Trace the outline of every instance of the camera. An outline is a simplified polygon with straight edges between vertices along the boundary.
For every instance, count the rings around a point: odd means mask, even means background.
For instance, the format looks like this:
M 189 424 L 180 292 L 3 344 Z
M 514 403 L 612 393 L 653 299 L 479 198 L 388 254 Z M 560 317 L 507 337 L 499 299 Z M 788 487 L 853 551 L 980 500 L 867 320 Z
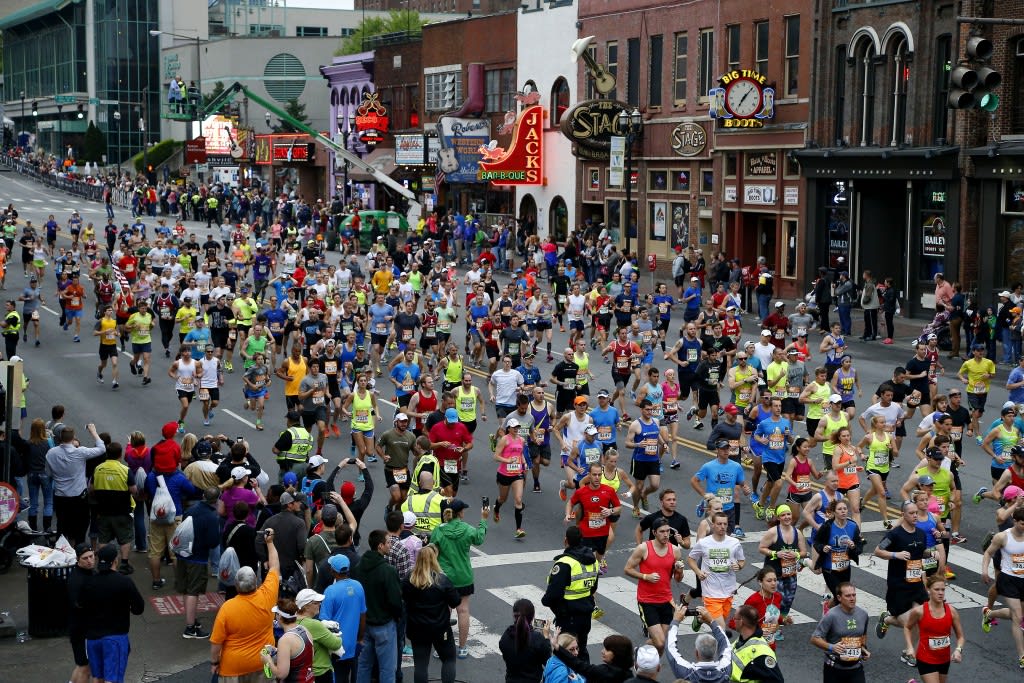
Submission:
M 273 533 L 273 529 L 264 529 L 263 531 L 263 535 L 265 539 L 270 537 Z
M 241 443 L 244 441 L 244 437 L 242 436 L 237 436 L 236 439 L 236 443 Z
M 488 508 L 490 507 L 489 502 L 489 497 L 485 496 L 481 498 L 481 504 L 482 508 Z
M 535 618 L 532 623 L 533 629 L 540 630 L 544 629 L 547 623 L 545 619 Z
M 684 615 L 687 617 L 698 616 L 698 610 L 696 607 L 692 607 L 688 606 L 685 610 Z
M 358 461 L 358 459 L 353 457 L 350 457 L 347 462 L 352 465 L 356 464 Z

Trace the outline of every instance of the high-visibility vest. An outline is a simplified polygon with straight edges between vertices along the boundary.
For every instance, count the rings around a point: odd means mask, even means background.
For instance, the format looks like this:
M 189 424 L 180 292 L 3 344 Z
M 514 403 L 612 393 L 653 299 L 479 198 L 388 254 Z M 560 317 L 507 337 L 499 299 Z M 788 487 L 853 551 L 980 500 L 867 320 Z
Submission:
M 297 426 L 290 427 L 286 430 L 291 436 L 291 445 L 288 450 L 278 454 L 277 461 L 306 462 L 308 454 L 312 448 L 312 441 L 310 433 L 302 427 Z
M 412 481 L 414 485 L 418 486 L 420 472 L 425 468 L 429 468 L 434 480 L 434 489 L 438 491 L 441 487 L 440 476 L 440 464 L 436 457 L 431 453 L 422 454 L 414 467 Z
M 21 326 L 21 319 L 20 314 L 16 311 L 11 311 L 6 315 L 5 320 L 8 323 L 2 334 L 6 335 L 18 336 Z
M 755 637 L 750 639 L 741 645 L 733 644 L 732 667 L 730 680 L 735 683 L 744 683 L 753 679 L 743 679 L 742 674 L 746 666 L 755 659 L 764 655 L 770 658 L 770 662 L 766 660 L 767 666 L 774 666 L 776 662 L 775 653 L 763 638 Z
M 416 516 L 415 530 L 419 533 L 428 535 L 441 524 L 442 520 L 441 502 L 445 499 L 439 491 L 432 490 L 409 495 L 401 507 L 402 511 L 412 511 Z
M 590 596 L 597 581 L 599 565 L 596 559 L 592 564 L 585 565 L 574 558 L 567 555 L 558 559 L 558 561 L 567 565 L 570 571 L 570 581 L 565 590 L 563 598 L 568 601 L 582 599 Z

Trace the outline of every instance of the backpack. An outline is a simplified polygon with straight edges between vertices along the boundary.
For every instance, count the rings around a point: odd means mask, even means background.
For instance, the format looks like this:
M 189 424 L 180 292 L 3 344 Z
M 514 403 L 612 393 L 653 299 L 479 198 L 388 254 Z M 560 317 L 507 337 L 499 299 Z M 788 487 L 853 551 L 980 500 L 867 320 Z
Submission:
M 232 547 L 228 547 L 222 552 L 218 567 L 218 576 L 221 583 L 227 586 L 235 586 L 235 576 L 240 566 L 239 560 L 236 550 Z
M 192 545 L 195 537 L 194 526 L 192 517 L 186 517 L 176 528 L 170 543 L 172 552 L 182 558 L 189 558 L 192 554 Z

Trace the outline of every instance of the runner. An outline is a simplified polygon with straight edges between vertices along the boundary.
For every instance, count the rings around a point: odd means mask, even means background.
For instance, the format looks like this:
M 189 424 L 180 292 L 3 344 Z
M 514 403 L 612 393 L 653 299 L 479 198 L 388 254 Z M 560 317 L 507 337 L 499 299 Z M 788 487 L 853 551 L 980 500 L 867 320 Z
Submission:
M 722 361 L 716 348 L 710 347 L 705 349 L 706 357 L 699 363 L 695 373 L 694 385 L 697 392 L 697 403 L 696 410 L 692 407 L 686 412 L 686 420 L 691 420 L 696 413 L 697 419 L 693 425 L 694 429 L 699 430 L 704 428 L 703 419 L 710 409 L 712 430 L 717 424 L 720 401 L 719 391 L 722 385 Z
M 560 457 L 562 467 L 566 469 L 566 478 L 559 483 L 559 495 L 564 501 L 569 495 L 566 490 L 576 487 L 579 481 L 587 473 L 589 464 L 599 462 L 600 449 L 595 440 L 597 432 L 587 411 L 588 401 L 586 396 L 577 396 L 574 401 L 573 410 L 566 412 L 554 423 L 553 431 L 560 444 Z M 586 438 L 590 445 L 587 449 L 589 453 L 585 455 L 581 445 Z M 587 431 L 593 431 L 588 436 Z M 588 462 L 587 457 L 592 458 Z
M 642 354 L 640 347 L 627 339 L 628 327 L 619 327 L 616 338 L 602 350 L 602 358 L 606 357 L 608 353 L 612 353 L 612 378 L 615 389 L 611 397 L 612 404 L 618 398 L 620 402 L 620 406 L 622 413 L 622 420 L 627 421 L 631 419 L 626 409 L 626 387 L 630 380 L 634 357 L 638 360 Z
M 464 363 L 463 358 L 458 352 L 456 344 L 449 344 L 447 348 L 447 355 L 439 361 L 434 375 L 439 379 L 443 377 L 442 391 L 451 391 L 460 385 L 464 370 Z
M 429 431 L 430 446 L 440 465 L 441 471 L 440 484 L 446 496 L 452 496 L 457 494 L 460 484 L 460 465 L 465 453 L 472 449 L 473 437 L 464 423 L 460 421 L 458 412 L 456 408 L 446 408 L 444 412 L 444 419 L 433 425 Z
M 766 479 L 765 487 L 759 497 L 761 502 L 753 501 L 752 506 L 755 512 L 755 517 L 760 520 L 773 516 L 774 507 L 781 492 L 782 480 L 786 457 L 786 451 L 792 439 L 792 426 L 789 420 L 781 416 L 782 400 L 774 396 L 771 400 L 771 415 L 760 422 L 754 432 L 752 439 L 762 445 L 761 457 Z
M 381 434 L 375 445 L 377 453 L 384 463 L 384 481 L 390 495 L 389 501 L 386 507 L 388 511 L 400 509 L 408 495 L 410 484 L 410 456 L 416 453 L 416 435 L 408 429 L 411 418 L 403 412 L 396 412 L 393 421 L 393 428 Z
M 631 475 L 636 481 L 631 493 L 635 501 L 633 516 L 639 518 L 641 514 L 641 508 L 647 509 L 647 496 L 658 490 L 661 480 L 661 458 L 667 438 L 667 430 L 659 426 L 658 422 L 653 419 L 653 403 L 647 399 L 643 399 L 639 404 L 641 411 L 640 417 L 632 422 L 627 431 L 624 446 L 633 449 Z
M 117 390 L 119 387 L 117 335 L 117 325 L 114 315 L 114 309 L 108 305 L 104 310 L 102 318 L 96 323 L 93 335 L 99 337 L 99 364 L 97 370 L 97 382 L 101 384 L 104 382 L 103 373 L 109 359 L 111 365 L 112 375 L 112 390 Z
M 566 501 L 565 512 L 565 523 L 571 523 L 575 520 L 581 532 L 583 544 L 593 550 L 599 564 L 606 554 L 611 517 L 621 513 L 621 503 L 616 493 L 608 486 L 601 483 L 601 463 L 593 463 L 589 469 L 589 482 L 586 487 L 575 490 L 571 498 Z M 604 611 L 595 606 L 593 618 L 600 618 Z
M 149 305 L 147 301 L 142 300 L 138 302 L 138 308 L 136 312 L 131 314 L 124 327 L 130 335 L 133 357 L 129 364 L 133 375 L 142 374 L 142 385 L 145 386 L 151 383 L 150 372 L 152 345 L 152 339 L 151 332 L 155 322 L 149 310 Z
M 711 519 L 712 533 L 696 542 L 690 551 L 687 560 L 700 583 L 701 587 L 703 605 L 723 630 L 732 608 L 733 597 L 738 589 L 737 574 L 745 564 L 744 552 L 738 539 L 726 535 L 730 521 L 728 513 L 715 513 Z M 695 631 L 700 629 L 700 620 L 694 619 Z
M 888 562 L 886 601 L 886 607 L 879 616 L 875 631 L 878 638 L 883 638 L 890 626 L 904 626 L 907 613 L 914 607 L 925 603 L 929 599 L 923 587 L 924 572 L 923 566 L 927 545 L 924 532 L 916 527 L 918 508 L 913 502 L 905 500 L 902 504 L 900 525 L 887 532 L 874 551 L 874 555 Z M 900 656 L 901 661 L 913 667 L 913 653 L 904 651 Z
M 782 624 L 792 624 L 789 613 L 797 593 L 797 573 L 803 569 L 805 559 L 810 555 L 803 535 L 793 525 L 793 514 L 789 504 L 778 505 L 776 518 L 769 523 L 769 528 L 761 538 L 758 549 L 760 554 L 766 558 L 762 572 L 770 571 L 774 574 L 773 588 L 777 585 L 781 590 L 781 596 L 778 602 L 776 617 L 773 628 L 764 635 L 774 649 L 774 643 L 784 639 L 781 629 Z M 761 617 L 765 617 L 765 610 L 758 608 Z M 767 577 L 759 573 L 759 580 L 763 582 Z
M 485 407 L 480 390 L 472 384 L 472 377 L 468 372 L 464 372 L 461 385 L 455 390 L 456 408 L 459 421 L 464 425 L 470 434 L 474 434 L 477 427 L 477 416 L 484 422 L 488 420 Z M 462 483 L 468 483 L 468 465 L 469 449 L 462 452 L 460 460 L 460 479 Z
M 547 401 L 542 387 L 538 386 L 533 389 L 529 407 L 533 422 L 529 444 L 529 450 L 533 480 L 533 492 L 541 493 L 540 476 L 540 467 L 549 465 L 551 460 L 550 441 L 552 418 L 551 406 Z
M 832 461 L 832 469 L 838 477 L 838 489 L 847 499 L 851 516 L 858 526 L 861 524 L 860 503 L 860 487 L 859 472 L 864 468 L 858 464 L 862 456 L 862 450 L 853 444 L 851 430 L 847 427 L 842 427 L 832 435 L 833 452 Z
M 823 614 L 833 607 L 838 601 L 841 585 L 850 580 L 852 569 L 852 562 L 858 562 L 864 543 L 859 526 L 849 518 L 849 508 L 845 500 L 834 499 L 829 505 L 827 512 L 828 517 L 815 531 L 812 542 L 815 553 L 812 566 L 816 571 L 820 571 L 831 594 L 822 595 L 822 608 Z
M 665 360 L 670 360 L 676 363 L 680 387 L 680 401 L 687 400 L 693 390 L 693 404 L 695 408 L 697 403 L 696 380 L 696 371 L 702 357 L 702 343 L 697 334 L 696 324 L 688 323 L 685 327 L 681 337 L 668 352 L 663 355 Z M 742 392 L 738 392 L 736 404 L 740 405 L 739 399 Z M 730 385 L 730 389 L 736 390 L 736 387 Z M 741 355 L 737 353 L 737 361 Z M 756 380 L 752 383 L 756 386 Z M 748 403 L 750 399 L 748 395 L 747 399 Z
M 666 518 L 660 516 L 652 520 L 650 528 L 654 538 L 637 545 L 626 562 L 624 570 L 624 575 L 637 579 L 637 601 L 644 633 L 658 650 L 659 654 L 663 654 L 668 626 L 672 623 L 673 603 L 671 580 L 681 582 L 685 565 L 683 561 L 683 548 L 670 542 L 675 531 Z
M 922 683 L 946 683 L 951 662 L 961 663 L 965 641 L 959 613 L 956 609 L 945 602 L 946 582 L 941 576 L 929 576 L 925 583 L 929 599 L 924 605 L 913 608 L 907 616 L 904 632 L 906 651 L 916 653 L 916 664 Z M 912 639 L 915 627 L 918 632 L 918 643 L 915 649 Z M 954 650 L 951 646 L 951 633 L 957 638 L 957 645 Z
M 985 357 L 985 344 L 974 344 L 972 348 L 972 357 L 964 362 L 958 372 L 958 377 L 966 387 L 971 415 L 971 421 L 967 436 L 974 436 L 980 445 L 983 439 L 980 429 L 979 422 L 984 412 L 991 380 L 995 377 L 995 365 L 991 360 Z
M 577 397 L 576 384 L 579 373 L 579 367 L 575 362 L 575 353 L 569 346 L 563 350 L 563 360 L 556 364 L 552 371 L 551 381 L 555 386 L 555 404 L 556 414 L 562 415 L 571 410 Z
M 266 399 L 268 397 L 271 380 L 270 370 L 265 361 L 267 355 L 257 352 L 253 357 L 253 364 L 243 373 L 243 395 L 246 409 L 256 412 L 255 429 L 261 432 L 264 428 L 263 417 Z M 216 406 L 219 398 L 219 388 L 223 383 L 223 374 L 220 369 L 220 362 L 212 353 L 212 346 L 207 352 L 201 363 L 204 375 L 200 382 L 200 399 L 202 403 L 204 415 L 204 425 L 209 425 L 214 413 L 212 408 Z M 205 378 L 206 368 L 214 369 L 213 378 Z
M 716 452 L 716 459 L 705 463 L 691 478 L 691 486 L 703 500 L 707 494 L 712 494 L 722 502 L 723 511 L 728 518 L 728 532 L 737 538 L 744 539 L 745 535 L 739 525 L 739 505 L 737 501 L 737 490 L 741 489 L 749 496 L 752 491 L 749 485 L 745 483 L 745 475 L 742 465 L 730 459 L 730 442 L 725 439 L 719 439 L 714 445 Z M 700 508 L 698 508 L 698 518 L 700 515 Z
M 865 460 L 865 470 L 869 479 L 870 488 L 863 496 L 859 505 L 861 509 L 867 507 L 867 502 L 872 496 L 876 497 L 880 515 L 885 529 L 891 529 L 892 523 L 888 517 L 888 497 L 886 493 L 886 482 L 890 472 L 890 464 L 898 450 L 895 446 L 892 434 L 885 429 L 885 418 L 881 415 L 876 415 L 871 418 L 871 431 L 863 437 L 858 446 L 862 449 L 867 449 L 867 456 Z
M 991 456 L 990 467 L 990 476 L 994 487 L 1002 478 L 1004 473 L 1008 470 L 1013 459 L 1011 454 L 1013 450 L 1024 438 L 1015 423 L 1016 411 L 1014 407 L 1004 407 L 1001 411 L 1001 423 L 989 431 L 981 442 L 982 450 Z
M 347 417 L 351 417 L 352 439 L 356 448 L 359 460 L 365 462 L 369 458 L 370 463 L 377 460 L 374 454 L 374 433 L 375 421 L 378 411 L 376 395 L 368 390 L 370 380 L 369 371 L 357 374 L 355 390 L 347 396 L 342 406 L 342 414 Z
M 811 440 L 798 436 L 790 449 L 791 457 L 786 464 L 782 479 L 789 484 L 786 500 L 793 502 L 800 511 L 814 494 L 811 489 L 811 478 L 820 481 L 823 475 L 810 460 Z
M 526 459 L 524 452 L 526 443 L 519 432 L 520 421 L 513 416 L 504 423 L 508 431 L 498 439 L 493 457 L 498 464 L 496 479 L 498 491 L 493 510 L 495 524 L 500 522 L 500 508 L 507 500 L 510 488 L 513 496 L 515 523 L 515 538 L 520 539 L 525 537 L 526 533 L 522 527 L 524 505 L 523 500 L 523 492 L 525 479 Z
M 676 379 L 676 373 L 674 369 L 668 367 L 665 371 L 665 380 L 661 385 L 663 404 L 663 414 L 660 425 L 667 430 L 667 436 L 671 454 L 670 469 L 678 469 L 681 465 L 677 458 L 678 450 L 678 429 L 680 386 Z
M 172 363 L 168 371 L 168 376 L 174 380 L 177 396 L 181 406 L 177 425 L 179 434 L 183 434 L 185 430 L 184 422 L 191 403 L 195 396 L 196 386 L 202 375 L 202 367 L 191 356 L 191 349 L 186 346 L 181 348 L 179 358 Z
M 223 384 L 223 370 L 221 362 L 215 355 L 214 345 L 207 343 L 204 349 L 204 353 L 199 360 L 202 370 L 197 397 L 201 403 L 205 426 L 209 425 L 214 416 L 214 409 L 218 406 L 220 398 L 219 394 L 220 388 Z M 262 418 L 256 423 L 262 428 Z
M 845 582 L 836 586 L 838 602 L 837 608 L 829 610 L 817 625 L 811 637 L 811 644 L 826 652 L 823 668 L 822 683 L 865 683 L 866 679 L 862 663 L 871 658 L 871 653 L 866 647 L 869 616 L 867 612 L 856 605 L 857 592 L 852 583 Z M 832 329 L 839 327 L 837 322 Z
M 1015 626 L 1021 623 L 1022 613 L 1021 600 L 1024 599 L 1024 508 L 1018 506 L 1012 513 L 1013 526 L 996 534 L 983 554 L 981 571 L 983 582 L 987 585 L 993 582 L 988 571 L 993 557 L 998 551 L 1000 557 L 996 585 L 997 594 L 1003 598 L 1007 606 L 997 610 L 990 609 L 983 611 L 982 626 L 984 632 L 989 632 L 991 622 L 996 618 L 1008 619 L 1018 659 L 1018 667 L 1024 670 L 1024 632 Z

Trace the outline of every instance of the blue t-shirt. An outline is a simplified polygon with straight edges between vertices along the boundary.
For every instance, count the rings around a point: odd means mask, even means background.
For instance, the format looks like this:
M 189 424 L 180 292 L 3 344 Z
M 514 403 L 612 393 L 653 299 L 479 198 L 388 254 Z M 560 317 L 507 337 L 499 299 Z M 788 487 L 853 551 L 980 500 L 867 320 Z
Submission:
M 786 454 L 792 428 L 789 420 L 785 418 L 774 419 L 769 416 L 758 424 L 754 432 L 755 436 L 766 437 L 769 441 L 768 445 L 761 444 L 761 454 L 763 461 L 779 464 L 785 463 Z
M 616 407 L 611 405 L 606 409 L 596 408 L 591 411 L 590 415 L 595 426 L 598 430 L 597 440 L 604 445 L 615 445 L 617 438 L 617 428 L 620 418 L 620 413 Z
M 527 368 L 524 366 L 520 366 L 515 369 L 524 377 L 524 385 L 533 386 L 537 385 L 541 380 L 541 375 L 538 367 Z
M 471 319 L 474 324 L 479 320 L 487 318 L 489 314 L 489 308 L 485 305 L 480 306 L 472 305 L 469 310 Z M 472 331 L 474 333 L 478 333 L 475 327 Z
M 356 642 L 361 618 L 367 611 L 364 589 L 360 583 L 353 579 L 341 579 L 330 585 L 324 592 L 324 598 L 318 619 L 325 621 L 336 621 L 340 624 L 342 645 L 345 652 L 344 659 L 353 659 L 357 653 Z
M 400 363 L 394 367 L 389 375 L 399 384 L 396 388 L 396 396 L 401 397 L 413 393 L 416 389 L 416 385 L 420 376 L 420 368 L 416 363 L 410 364 Z
M 575 459 L 575 463 L 582 471 L 575 476 L 578 483 L 588 472 L 590 464 L 599 463 L 603 452 L 603 447 L 599 441 L 587 442 L 586 437 L 578 443 Z
M 384 336 L 388 334 L 390 329 L 390 322 L 385 318 L 393 317 L 395 312 L 393 306 L 386 304 L 372 304 L 368 309 L 370 316 L 370 330 L 372 335 Z
M 207 344 L 211 343 L 211 332 L 207 326 L 202 328 L 195 328 L 188 332 L 184 339 L 184 343 L 191 348 L 192 357 L 197 360 L 205 357 L 205 348 Z
M 849 549 L 845 543 L 846 539 L 855 540 L 857 536 L 857 527 L 854 521 L 848 519 L 845 525 L 841 527 L 836 525 L 833 520 L 827 544 L 832 548 L 834 552 L 824 553 L 823 569 L 827 570 L 844 571 L 850 568 Z M 834 559 L 840 562 L 845 562 L 844 566 L 833 566 Z
M 701 289 L 698 287 L 689 287 L 684 292 L 684 299 L 691 296 L 695 297 L 685 302 L 687 311 L 692 312 L 698 311 L 701 305 Z
M 46 232 L 46 238 L 48 241 L 52 241 L 56 240 L 58 230 L 58 226 L 56 222 L 51 220 L 45 224 Z
M 734 505 L 733 500 L 735 496 L 735 487 L 743 483 L 745 479 L 744 470 L 740 464 L 729 459 L 723 464 L 716 459 L 705 463 L 694 475 L 697 480 L 705 483 L 705 492 L 715 495 L 723 500 L 723 510 L 731 510 Z
M 671 319 L 671 308 L 674 302 L 674 298 L 670 295 L 657 295 L 653 297 L 654 304 L 658 307 L 659 315 L 659 319 L 667 321 Z
M 1024 403 L 1024 386 L 1009 390 L 1009 396 L 1008 400 L 1012 401 L 1017 404 Z M 1018 383 L 1024 381 L 1024 371 L 1018 366 L 1013 369 L 1010 373 L 1007 382 L 1009 384 Z
M 287 314 L 282 308 L 270 308 L 262 312 L 267 321 L 267 326 L 273 337 L 278 338 L 282 336 L 287 320 Z

